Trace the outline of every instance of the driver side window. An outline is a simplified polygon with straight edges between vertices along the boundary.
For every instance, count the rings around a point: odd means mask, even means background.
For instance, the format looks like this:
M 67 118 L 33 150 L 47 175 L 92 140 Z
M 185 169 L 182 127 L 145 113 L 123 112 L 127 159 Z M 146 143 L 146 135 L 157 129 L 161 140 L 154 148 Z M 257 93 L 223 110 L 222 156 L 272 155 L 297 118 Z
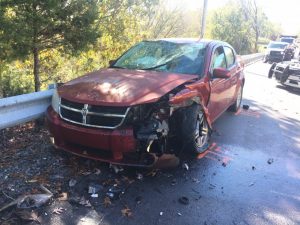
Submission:
M 222 46 L 221 46 L 217 48 L 216 48 L 212 56 L 212 60 L 211 67 L 212 70 L 216 68 L 225 68 L 227 67 L 226 63 L 225 54 Z

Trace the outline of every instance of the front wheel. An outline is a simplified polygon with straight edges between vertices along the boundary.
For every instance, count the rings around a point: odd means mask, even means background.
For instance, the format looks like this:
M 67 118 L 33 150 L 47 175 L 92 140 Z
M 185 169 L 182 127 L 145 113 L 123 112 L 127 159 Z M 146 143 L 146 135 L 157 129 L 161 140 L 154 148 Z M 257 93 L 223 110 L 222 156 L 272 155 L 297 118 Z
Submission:
M 236 100 L 229 108 L 230 111 L 237 112 L 239 110 L 242 100 L 243 90 L 243 86 L 241 86 L 238 91 Z
M 182 121 L 182 129 L 183 147 L 190 152 L 198 154 L 203 152 L 207 149 L 209 145 L 209 141 L 211 133 L 211 130 L 209 126 L 205 115 L 203 111 L 200 106 L 195 104 L 187 108 L 184 114 L 184 117 Z

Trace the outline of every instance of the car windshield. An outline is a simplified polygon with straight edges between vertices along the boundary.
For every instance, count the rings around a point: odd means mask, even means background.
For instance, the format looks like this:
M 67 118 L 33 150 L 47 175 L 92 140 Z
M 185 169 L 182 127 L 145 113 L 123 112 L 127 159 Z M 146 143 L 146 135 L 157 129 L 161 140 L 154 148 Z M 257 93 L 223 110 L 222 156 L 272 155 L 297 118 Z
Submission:
M 268 46 L 268 48 L 273 48 L 284 49 L 287 45 L 287 43 L 270 43 Z
M 161 40 L 159 41 L 144 41 L 134 46 L 130 49 L 115 62 L 116 63 L 110 67 L 119 68 L 139 70 L 151 70 L 169 72 L 184 74 L 201 74 L 203 69 L 205 49 L 205 43 L 177 43 Z

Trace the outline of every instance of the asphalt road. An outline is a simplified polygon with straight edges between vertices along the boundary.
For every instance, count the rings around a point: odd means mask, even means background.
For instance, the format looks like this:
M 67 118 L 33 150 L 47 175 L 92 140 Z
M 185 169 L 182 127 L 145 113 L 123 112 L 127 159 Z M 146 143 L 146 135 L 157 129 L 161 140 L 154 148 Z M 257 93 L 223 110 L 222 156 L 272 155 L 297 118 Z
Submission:
M 46 207 L 47 214 L 43 213 L 44 224 L 58 224 L 71 225 L 88 224 L 113 225 L 131 224 L 146 225 L 151 224 L 174 225 L 236 225 L 240 224 L 255 225 L 266 224 L 287 225 L 300 224 L 300 108 L 299 104 L 300 92 L 295 92 L 278 86 L 276 80 L 269 80 L 267 76 L 270 65 L 259 62 L 246 68 L 246 82 L 244 90 L 243 103 L 251 107 L 247 110 L 242 110 L 235 114 L 227 112 L 218 119 L 214 125 L 214 132 L 210 149 L 193 161 L 188 161 L 189 169 L 179 168 L 161 171 L 154 176 L 146 176 L 130 185 L 120 199 L 113 201 L 109 207 L 105 208 L 101 202 L 95 207 L 75 206 L 67 202 L 54 201 L 51 206 Z M 114 177 L 113 173 L 105 166 L 101 166 L 102 174 L 98 176 Z M 57 207 L 61 207 L 65 209 L 59 216 L 50 212 Z M 128 208 L 129 217 L 122 215 L 122 209 Z M 136 170 L 129 170 L 124 172 L 135 176 Z M 186 205 L 179 201 L 183 196 L 187 199 Z M 82 193 L 88 191 L 82 188 Z M 145 174 L 145 170 L 140 172 Z

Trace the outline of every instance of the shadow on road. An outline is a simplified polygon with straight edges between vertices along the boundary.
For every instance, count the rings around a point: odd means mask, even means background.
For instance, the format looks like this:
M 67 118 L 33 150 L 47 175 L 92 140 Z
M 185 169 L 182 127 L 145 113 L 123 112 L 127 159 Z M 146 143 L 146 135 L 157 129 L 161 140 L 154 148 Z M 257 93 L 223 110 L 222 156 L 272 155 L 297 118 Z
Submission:
M 300 88 L 287 87 L 279 84 L 275 86 L 280 89 L 285 90 L 293 94 L 295 94 L 299 96 L 300 96 Z

